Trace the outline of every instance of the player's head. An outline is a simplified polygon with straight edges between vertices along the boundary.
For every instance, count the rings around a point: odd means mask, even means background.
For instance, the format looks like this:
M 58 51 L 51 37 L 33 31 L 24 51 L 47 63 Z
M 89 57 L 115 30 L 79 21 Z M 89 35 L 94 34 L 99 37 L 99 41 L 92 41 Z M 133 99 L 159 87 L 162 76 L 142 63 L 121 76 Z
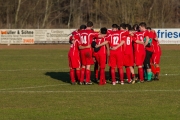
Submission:
M 121 23 L 120 26 L 120 30 L 125 30 L 126 28 L 126 24 L 125 23 Z
M 83 30 L 86 29 L 86 25 L 81 25 L 79 28 L 79 30 Z
M 87 27 L 92 28 L 93 26 L 93 22 L 89 21 L 87 23 Z
M 126 24 L 126 30 L 130 31 L 131 29 L 131 25 L 130 24 Z
M 151 27 L 149 27 L 145 28 L 149 31 L 151 31 Z
M 139 30 L 142 31 L 146 30 L 146 23 L 145 22 L 141 22 L 139 25 Z
M 112 24 L 112 31 L 117 31 L 118 29 L 118 25 L 116 24 Z
M 139 31 L 139 25 L 138 24 L 134 24 L 133 27 L 134 32 L 135 31 Z
M 106 34 L 107 32 L 107 28 L 106 27 L 102 27 L 100 30 L 101 34 Z

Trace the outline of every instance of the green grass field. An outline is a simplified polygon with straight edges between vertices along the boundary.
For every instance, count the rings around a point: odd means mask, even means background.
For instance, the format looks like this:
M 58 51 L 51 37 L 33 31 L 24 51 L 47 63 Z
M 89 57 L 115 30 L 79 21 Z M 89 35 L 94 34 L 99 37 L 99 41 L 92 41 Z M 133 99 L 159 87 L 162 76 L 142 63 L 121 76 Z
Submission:
M 10 49 L 1 49 L 0 52 L 0 120 L 130 120 L 128 119 L 137 120 L 180 120 L 180 63 L 179 65 L 180 57 L 180 46 L 176 45 L 162 45 L 163 54 L 161 60 L 161 72 L 160 81 L 147 82 L 139 84 L 130 85 L 128 84 L 123 85 L 118 84 L 115 86 L 108 84 L 104 86 L 99 86 L 96 84 L 88 86 L 71 85 L 68 72 L 69 72 L 67 55 L 69 47 L 68 45 L 59 46 L 59 48 L 27 49 L 18 49 L 14 48 Z M 178 49 L 166 49 L 170 47 Z

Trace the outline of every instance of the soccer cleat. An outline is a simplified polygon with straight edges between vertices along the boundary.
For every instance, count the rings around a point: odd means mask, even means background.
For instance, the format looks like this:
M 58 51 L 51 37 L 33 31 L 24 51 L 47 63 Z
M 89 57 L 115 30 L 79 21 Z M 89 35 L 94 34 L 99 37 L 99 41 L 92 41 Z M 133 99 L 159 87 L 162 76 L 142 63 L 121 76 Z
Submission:
M 134 84 L 136 82 L 136 78 L 134 77 L 132 80 L 132 84 Z
M 92 85 L 94 83 L 90 82 L 86 82 L 85 85 Z
M 70 84 L 75 85 L 76 85 L 76 82 L 73 82 Z
M 79 85 L 83 85 L 83 82 L 79 82 Z
M 140 80 L 140 83 L 144 83 L 144 80 Z
M 116 85 L 116 82 L 112 82 L 113 85 Z
M 117 85 L 119 82 L 120 81 L 116 81 Z
M 120 81 L 122 82 L 119 84 L 124 85 L 124 81 Z
M 159 74 L 157 72 L 154 77 L 154 80 L 157 81 L 159 80 Z

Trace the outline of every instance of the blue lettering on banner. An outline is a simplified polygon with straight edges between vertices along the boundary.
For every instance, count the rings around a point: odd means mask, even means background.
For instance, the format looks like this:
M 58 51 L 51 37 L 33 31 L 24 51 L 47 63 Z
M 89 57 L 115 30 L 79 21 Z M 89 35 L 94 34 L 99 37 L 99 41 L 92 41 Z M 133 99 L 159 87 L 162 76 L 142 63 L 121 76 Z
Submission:
M 180 32 L 174 32 L 166 30 L 157 30 L 158 39 L 159 38 L 180 38 Z

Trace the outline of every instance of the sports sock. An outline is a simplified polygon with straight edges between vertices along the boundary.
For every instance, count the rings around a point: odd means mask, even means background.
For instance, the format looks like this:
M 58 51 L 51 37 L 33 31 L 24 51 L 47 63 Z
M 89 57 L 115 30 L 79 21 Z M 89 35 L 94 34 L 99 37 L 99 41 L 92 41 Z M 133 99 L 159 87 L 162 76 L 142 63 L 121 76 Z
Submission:
M 81 75 L 80 79 L 80 82 L 83 82 L 84 80 L 85 68 L 82 68 L 81 71 L 80 77 Z M 87 77 L 87 76 L 86 75 L 86 77 Z
M 151 70 L 154 75 L 156 74 L 156 69 L 154 65 L 151 65 Z
M 89 83 L 90 81 L 91 71 L 87 69 L 86 70 L 86 82 Z
M 72 84 L 74 81 L 75 83 L 75 75 L 74 77 L 75 73 L 74 75 L 74 69 L 70 69 L 70 76 Z
M 119 67 L 119 71 L 120 81 L 124 81 L 124 74 L 122 66 L 120 69 Z M 130 70 L 129 71 L 130 73 Z
M 78 79 L 79 82 L 80 80 L 80 76 L 81 78 L 80 74 L 80 70 L 76 70 L 76 74 Z
M 140 80 L 141 81 L 145 80 L 144 79 L 143 74 L 143 68 L 138 68 L 138 72 Z
M 147 78 L 147 74 L 146 70 L 143 70 L 144 74 L 144 79 L 149 79 Z
M 156 73 L 160 73 L 160 67 L 156 67 Z
M 131 74 L 132 80 L 135 76 L 135 74 Z
M 149 80 L 150 81 L 152 77 L 152 72 L 147 72 L 147 80 Z
M 104 84 L 104 78 L 105 80 L 104 75 L 105 77 L 104 69 L 102 67 L 100 70 L 100 80 L 99 84 L 101 85 Z
M 95 63 L 94 68 L 94 72 L 95 76 L 93 76 L 97 79 L 95 80 L 98 80 L 98 65 L 99 64 Z
M 128 80 L 129 83 L 131 80 L 131 75 L 130 68 L 128 67 L 126 67 L 126 73 Z
M 117 81 L 115 79 L 115 68 L 111 68 L 111 72 L 112 82 L 113 82 Z

